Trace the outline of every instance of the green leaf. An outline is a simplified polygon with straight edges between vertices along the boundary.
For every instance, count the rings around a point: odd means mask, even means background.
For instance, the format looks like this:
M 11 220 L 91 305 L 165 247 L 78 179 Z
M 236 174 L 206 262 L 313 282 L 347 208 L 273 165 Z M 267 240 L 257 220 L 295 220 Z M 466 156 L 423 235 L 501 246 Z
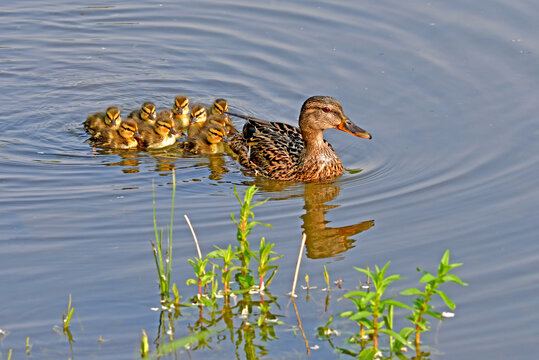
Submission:
M 468 284 L 469 283 L 464 283 L 459 277 L 453 274 L 447 274 L 441 279 L 445 282 L 451 281 L 463 286 L 467 286 Z
M 448 265 L 449 263 L 449 257 L 450 253 L 449 248 L 448 251 L 447 249 L 441 259 L 440 263 L 444 265 Z
M 354 312 L 352 311 L 347 311 L 340 313 L 339 316 L 342 317 L 348 317 L 354 314 Z
M 364 291 L 356 290 L 355 291 L 351 291 L 343 295 L 343 297 L 347 298 L 354 297 L 364 297 L 368 294 Z
M 391 299 L 387 299 L 380 302 L 383 304 L 396 306 L 402 308 L 409 309 L 407 310 L 412 310 L 412 308 L 408 305 L 398 301 Z
M 358 360 L 370 360 L 374 359 L 375 356 L 378 351 L 373 348 L 368 348 L 363 350 L 362 350 L 359 355 Z
M 410 288 L 403 291 L 399 293 L 402 295 L 408 295 L 425 296 L 425 294 L 416 288 Z
M 435 290 L 435 291 L 442 299 L 447 306 L 452 310 L 453 310 L 457 307 L 456 306 L 454 303 L 443 291 L 439 290 Z
M 395 332 L 395 331 L 388 329 L 380 329 L 380 333 L 381 332 L 387 335 L 392 336 L 404 345 L 410 347 L 408 348 L 414 349 L 414 346 L 408 343 L 407 339 L 400 334 Z
M 424 274 L 420 280 L 418 281 L 421 283 L 425 283 L 430 282 L 437 279 L 431 274 L 427 272 L 424 272 Z
M 357 313 L 356 313 L 351 316 L 350 315 L 350 320 L 352 320 L 356 321 L 360 319 L 365 319 L 368 317 L 373 315 L 373 313 L 369 311 L 361 311 Z

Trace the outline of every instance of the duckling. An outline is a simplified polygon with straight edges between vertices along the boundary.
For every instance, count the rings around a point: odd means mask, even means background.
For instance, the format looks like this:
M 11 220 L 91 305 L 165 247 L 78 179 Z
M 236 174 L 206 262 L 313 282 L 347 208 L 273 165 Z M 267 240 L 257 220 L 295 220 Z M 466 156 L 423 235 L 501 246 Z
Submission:
M 90 134 L 91 138 L 95 138 L 99 137 L 101 133 L 105 130 L 110 129 L 117 129 L 121 122 L 121 112 L 119 108 L 115 106 L 111 106 L 106 109 L 105 113 L 101 112 L 94 113 L 89 115 L 84 123 L 84 126 L 87 132 Z
M 222 115 L 211 115 L 207 118 L 206 123 L 207 124 L 216 124 L 221 126 L 225 128 L 227 132 L 227 134 L 234 135 L 238 133 L 236 129 L 232 124 L 229 116 L 225 114 L 220 114 Z
M 228 102 L 226 99 L 222 98 L 217 98 L 218 99 L 215 99 L 213 105 L 207 108 L 207 110 L 208 114 L 213 115 L 220 115 L 224 112 L 228 111 Z
M 137 110 L 133 110 L 128 116 L 128 118 L 132 118 L 136 121 L 139 128 L 150 127 L 155 123 L 156 117 L 156 107 L 154 103 L 150 102 L 146 102 L 142 104 L 141 108 Z
M 174 128 L 177 133 L 176 137 L 179 138 L 182 134 L 189 127 L 190 119 L 190 110 L 189 108 L 190 102 L 188 97 L 182 94 L 176 96 L 174 104 L 173 109 Z
M 188 130 L 188 137 L 195 137 L 200 131 L 206 121 L 207 117 L 207 113 L 205 107 L 201 104 L 195 104 L 191 109 L 191 119 L 190 124 Z
M 323 137 L 323 131 L 327 129 L 336 129 L 347 132 L 360 138 L 371 139 L 371 135 L 350 121 L 344 112 L 341 103 L 335 99 L 327 96 L 314 96 L 309 98 L 303 103 L 299 117 L 299 128 L 283 123 L 265 121 L 242 115 L 238 116 L 247 120 L 242 132 L 233 137 L 230 142 L 230 147 L 238 156 L 238 161 L 256 174 L 279 180 L 304 182 L 319 181 L 327 181 L 341 175 L 344 171 L 343 165 L 333 148 Z
M 137 122 L 133 119 L 125 119 L 116 130 L 108 129 L 104 130 L 96 140 L 96 145 L 100 147 L 114 149 L 127 149 L 136 148 L 138 145 L 138 140 L 142 140 L 141 136 L 138 131 Z
M 173 127 L 173 114 L 170 109 L 160 111 L 154 124 L 151 128 L 147 127 L 141 129 L 142 142 L 142 146 L 147 149 L 157 149 L 172 145 L 176 142 L 176 132 Z
M 183 150 L 195 154 L 217 154 L 225 152 L 225 147 L 222 141 L 223 141 L 226 134 L 226 129 L 220 125 L 214 124 L 206 124 L 195 137 L 189 137 L 189 139 L 182 144 Z

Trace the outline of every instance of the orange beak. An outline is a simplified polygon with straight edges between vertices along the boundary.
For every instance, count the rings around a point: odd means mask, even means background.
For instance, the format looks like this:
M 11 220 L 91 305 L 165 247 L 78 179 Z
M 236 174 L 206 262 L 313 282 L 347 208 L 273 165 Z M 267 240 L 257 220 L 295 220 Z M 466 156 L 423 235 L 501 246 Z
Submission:
M 336 128 L 342 131 L 348 132 L 349 133 L 355 136 L 367 139 L 372 139 L 372 137 L 368 132 L 354 124 L 354 123 L 347 118 L 343 118 L 342 120 Z

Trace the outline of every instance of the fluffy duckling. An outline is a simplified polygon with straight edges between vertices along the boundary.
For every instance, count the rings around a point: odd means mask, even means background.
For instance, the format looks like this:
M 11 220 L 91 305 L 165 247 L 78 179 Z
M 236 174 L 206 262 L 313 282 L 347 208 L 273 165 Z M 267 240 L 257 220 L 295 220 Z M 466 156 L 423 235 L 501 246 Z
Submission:
M 216 124 L 221 126 L 226 129 L 227 133 L 227 134 L 234 135 L 238 133 L 236 129 L 232 124 L 228 115 L 222 114 L 220 115 L 211 115 L 207 118 L 206 123 L 207 124 Z
M 142 143 L 143 147 L 147 149 L 157 149 L 172 145 L 176 142 L 176 132 L 173 127 L 173 112 L 169 109 L 160 111 L 154 125 L 151 127 L 146 127 L 141 129 Z
M 200 131 L 206 121 L 207 117 L 207 113 L 205 107 L 201 104 L 195 104 L 191 109 L 191 117 L 190 124 L 188 130 L 188 137 L 195 137 Z
M 203 127 L 199 133 L 194 137 L 189 137 L 189 139 L 182 144 L 183 150 L 195 154 L 217 154 L 225 152 L 225 147 L 222 141 L 223 141 L 226 134 L 226 129 L 220 125 L 214 124 L 209 124 Z
M 226 99 L 222 98 L 219 98 L 215 99 L 213 104 L 207 110 L 207 112 L 211 115 L 220 115 L 224 112 L 228 111 L 228 102 Z
M 120 113 L 121 113 L 119 108 L 115 106 L 112 106 L 107 108 L 105 112 L 99 112 L 89 115 L 84 123 L 84 126 L 87 132 L 90 134 L 91 138 L 98 138 L 102 132 L 108 129 L 116 130 L 122 121 Z
M 132 111 L 127 117 L 133 119 L 136 121 L 139 128 L 150 127 L 154 125 L 156 118 L 156 107 L 154 103 L 150 102 L 146 102 L 142 104 L 140 109 Z
M 189 99 L 186 95 L 180 94 L 175 97 L 174 105 L 172 110 L 173 114 L 174 126 L 175 131 L 179 134 L 176 135 L 177 138 L 181 137 L 182 133 L 188 129 L 190 121 L 190 111 L 189 107 L 190 103 Z
M 138 140 L 142 140 L 141 136 L 138 132 L 137 122 L 133 119 L 125 119 L 116 130 L 108 129 L 104 130 L 96 140 L 96 145 L 100 147 L 114 149 L 127 149 L 136 148 L 138 145 Z

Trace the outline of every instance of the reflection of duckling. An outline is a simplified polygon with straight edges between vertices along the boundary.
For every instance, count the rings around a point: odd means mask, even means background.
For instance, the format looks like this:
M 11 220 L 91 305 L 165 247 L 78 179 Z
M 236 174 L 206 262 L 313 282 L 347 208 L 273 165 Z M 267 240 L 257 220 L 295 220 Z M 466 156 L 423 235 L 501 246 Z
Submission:
M 173 114 L 171 110 L 161 110 L 158 115 L 154 127 L 141 129 L 143 147 L 149 149 L 156 149 L 172 145 L 174 144 L 176 140 L 175 136 L 176 132 L 173 127 Z
M 142 104 L 140 109 L 132 111 L 128 116 L 128 118 L 132 118 L 136 121 L 139 128 L 150 127 L 155 123 L 156 117 L 156 108 L 154 103 L 150 102 L 146 102 Z
M 91 135 L 92 138 L 98 138 L 104 130 L 111 129 L 117 129 L 120 124 L 122 120 L 120 114 L 120 110 L 117 106 L 112 106 L 107 108 L 105 113 L 99 112 L 89 115 L 84 123 L 85 130 Z
M 204 106 L 200 104 L 195 104 L 191 109 L 191 119 L 190 124 L 188 130 L 188 137 L 195 137 L 199 133 L 201 128 L 203 127 L 205 122 L 207 118 L 207 114 L 206 110 Z
M 182 144 L 183 150 L 195 154 L 215 154 L 224 152 L 225 148 L 222 141 L 227 132 L 222 126 L 214 124 L 210 124 L 203 127 L 199 133 L 194 137 L 190 137 L 187 141 Z
M 188 128 L 190 121 L 190 110 L 189 108 L 190 102 L 187 96 L 180 94 L 175 97 L 175 102 L 172 110 L 173 112 L 174 128 L 177 133 L 176 138 L 181 137 L 182 133 Z
M 137 139 L 141 139 L 138 131 L 138 127 L 136 121 L 132 119 L 126 119 L 120 124 L 119 128 L 115 130 L 110 129 L 104 130 L 96 140 L 96 145 L 101 147 L 113 149 L 126 149 L 135 148 L 139 145 Z
M 221 98 L 217 98 L 212 105 L 212 106 L 207 109 L 208 114 L 213 115 L 219 115 L 224 113 L 222 112 L 228 111 L 228 101 L 225 99 Z

